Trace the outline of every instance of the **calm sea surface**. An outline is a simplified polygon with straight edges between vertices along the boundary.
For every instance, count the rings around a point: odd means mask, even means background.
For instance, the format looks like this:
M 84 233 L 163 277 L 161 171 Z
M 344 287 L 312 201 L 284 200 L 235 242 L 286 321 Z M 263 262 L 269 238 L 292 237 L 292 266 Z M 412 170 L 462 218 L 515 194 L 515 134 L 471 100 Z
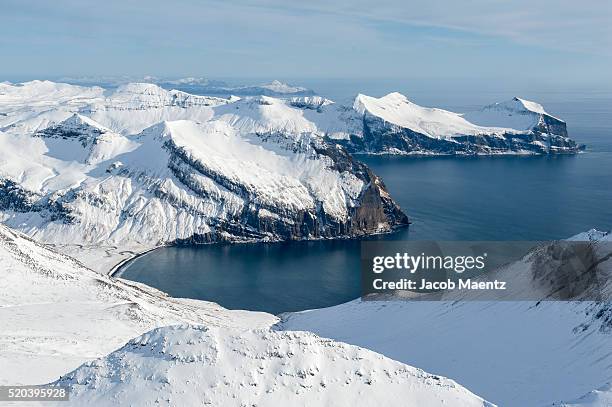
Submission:
M 587 152 L 575 156 L 462 158 L 358 157 L 383 178 L 391 194 L 414 223 L 409 228 L 383 238 L 397 240 L 415 239 L 440 240 L 535 240 L 564 238 L 592 228 L 612 230 L 612 95 L 595 93 L 581 94 L 542 93 L 534 98 L 544 104 L 549 112 L 566 120 L 572 138 L 587 145 Z M 359 241 L 323 241 L 265 244 L 213 245 L 194 247 L 173 247 L 156 250 L 126 265 L 121 272 L 122 277 L 152 285 L 176 297 L 186 297 L 213 301 L 232 309 L 260 310 L 274 313 L 324 307 L 342 303 L 358 297 L 360 292 L 359 257 Z M 413 98 L 417 103 L 439 106 L 458 111 L 469 109 L 472 105 L 459 105 L 449 97 L 441 101 L 430 95 L 422 95 L 420 99 Z M 487 93 L 467 97 L 476 105 L 486 103 Z M 341 89 L 337 91 L 336 99 L 343 96 Z

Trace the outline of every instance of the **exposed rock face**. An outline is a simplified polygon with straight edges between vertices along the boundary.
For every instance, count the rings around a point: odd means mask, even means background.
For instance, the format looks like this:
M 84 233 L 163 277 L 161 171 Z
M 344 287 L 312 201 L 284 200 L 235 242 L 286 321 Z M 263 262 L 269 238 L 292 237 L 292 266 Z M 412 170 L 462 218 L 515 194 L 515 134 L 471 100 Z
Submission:
M 491 135 L 487 134 L 455 136 L 451 139 L 441 139 L 432 138 L 412 130 L 384 122 L 381 118 L 364 115 L 363 122 L 364 136 L 351 135 L 348 141 L 341 140 L 337 142 L 353 153 L 371 153 L 441 155 L 479 155 L 502 154 L 537 154 L 576 153 L 583 148 L 567 137 L 542 132 L 536 128 L 529 132 L 523 134 L 511 133 L 504 133 L 500 135 Z M 565 123 L 561 128 L 565 129 Z

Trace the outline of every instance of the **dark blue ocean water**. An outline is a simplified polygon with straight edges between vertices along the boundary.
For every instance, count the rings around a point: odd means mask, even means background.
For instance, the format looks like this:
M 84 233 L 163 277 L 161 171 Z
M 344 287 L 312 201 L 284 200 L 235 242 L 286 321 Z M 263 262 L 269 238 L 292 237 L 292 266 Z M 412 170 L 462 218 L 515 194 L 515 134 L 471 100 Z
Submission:
M 594 93 L 580 94 L 545 93 L 534 98 L 543 103 L 549 112 L 566 119 L 571 137 L 588 146 L 586 153 L 573 156 L 543 157 L 497 157 L 465 158 L 442 157 L 422 158 L 398 157 L 359 157 L 382 177 L 392 195 L 412 220 L 411 227 L 383 238 L 397 240 L 413 239 L 438 240 L 535 240 L 564 238 L 591 228 L 612 230 L 612 95 Z M 228 308 L 268 311 L 274 313 L 331 306 L 357 298 L 360 292 L 359 241 L 322 241 L 267 244 L 214 245 L 195 247 L 173 247 L 156 250 L 129 263 L 122 272 L 122 277 L 152 285 L 176 297 L 186 297 L 214 301 Z M 460 106 L 451 98 L 436 101 L 434 96 L 423 94 L 417 103 L 435 105 L 459 111 L 468 109 L 471 105 Z M 472 98 L 474 105 L 482 104 L 487 95 L 479 94 Z

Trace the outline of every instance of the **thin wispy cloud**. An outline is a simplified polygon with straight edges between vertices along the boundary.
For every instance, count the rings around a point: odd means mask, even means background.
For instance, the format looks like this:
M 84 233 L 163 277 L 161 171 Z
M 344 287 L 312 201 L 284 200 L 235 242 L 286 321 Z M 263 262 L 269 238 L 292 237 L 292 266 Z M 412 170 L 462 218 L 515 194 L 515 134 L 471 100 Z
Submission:
M 74 0 L 49 2 L 5 0 L 0 8 L 0 41 L 3 57 L 0 73 L 6 76 L 141 74 L 168 75 L 204 75 L 222 77 L 499 77 L 523 75 L 526 81 L 547 78 L 562 81 L 573 76 L 603 80 L 612 66 L 612 43 L 611 6 L 605 1 L 590 2 L 588 7 L 567 2 L 481 0 L 462 2 L 432 0 L 375 2 L 359 0 L 288 2 L 275 0 L 255 1 L 125 1 L 85 2 Z
M 574 51 L 589 52 L 608 55 L 612 54 L 612 3 L 604 0 L 597 0 L 586 3 L 578 2 L 562 2 L 550 0 L 535 1 L 525 0 L 506 1 L 502 0 L 444 1 L 439 0 L 387 1 L 374 3 L 366 0 L 332 1 L 314 0 L 297 4 L 291 4 L 291 8 L 326 14 L 357 17 L 366 20 L 388 21 L 419 26 L 432 26 L 503 37 L 522 43 L 546 47 L 570 49 Z M 246 1 L 248 5 L 263 4 L 270 9 L 288 9 L 287 3 L 278 0 L 258 1 Z

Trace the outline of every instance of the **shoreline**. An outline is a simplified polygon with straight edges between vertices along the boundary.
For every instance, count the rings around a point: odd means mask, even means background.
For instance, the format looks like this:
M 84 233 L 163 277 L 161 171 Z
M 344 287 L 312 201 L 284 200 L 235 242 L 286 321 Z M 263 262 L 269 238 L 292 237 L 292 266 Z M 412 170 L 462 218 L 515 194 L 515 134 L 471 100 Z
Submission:
M 407 228 L 411 225 L 410 221 L 407 225 L 395 225 L 391 230 L 387 231 L 370 233 L 365 235 L 357 236 L 341 236 L 328 238 L 326 237 L 306 239 L 272 240 L 255 240 L 233 241 L 222 241 L 202 243 L 183 244 L 169 243 L 157 246 L 138 252 L 134 252 L 133 256 L 123 259 L 116 263 L 107 271 L 103 273 L 111 277 L 119 278 L 121 277 L 116 277 L 117 272 L 124 266 L 130 262 L 151 252 L 160 248 L 181 246 L 192 247 L 225 244 L 272 244 L 277 243 L 300 242 L 326 241 L 345 240 L 366 240 L 370 237 L 395 234 L 403 228 Z
M 126 265 L 130 262 L 147 254 L 157 249 L 164 247 L 168 247 L 170 245 L 161 245 L 145 250 L 141 252 L 137 252 L 132 256 L 121 260 L 110 268 L 105 274 L 110 277 L 117 278 L 122 278 L 115 275 L 120 271 L 120 269 Z

